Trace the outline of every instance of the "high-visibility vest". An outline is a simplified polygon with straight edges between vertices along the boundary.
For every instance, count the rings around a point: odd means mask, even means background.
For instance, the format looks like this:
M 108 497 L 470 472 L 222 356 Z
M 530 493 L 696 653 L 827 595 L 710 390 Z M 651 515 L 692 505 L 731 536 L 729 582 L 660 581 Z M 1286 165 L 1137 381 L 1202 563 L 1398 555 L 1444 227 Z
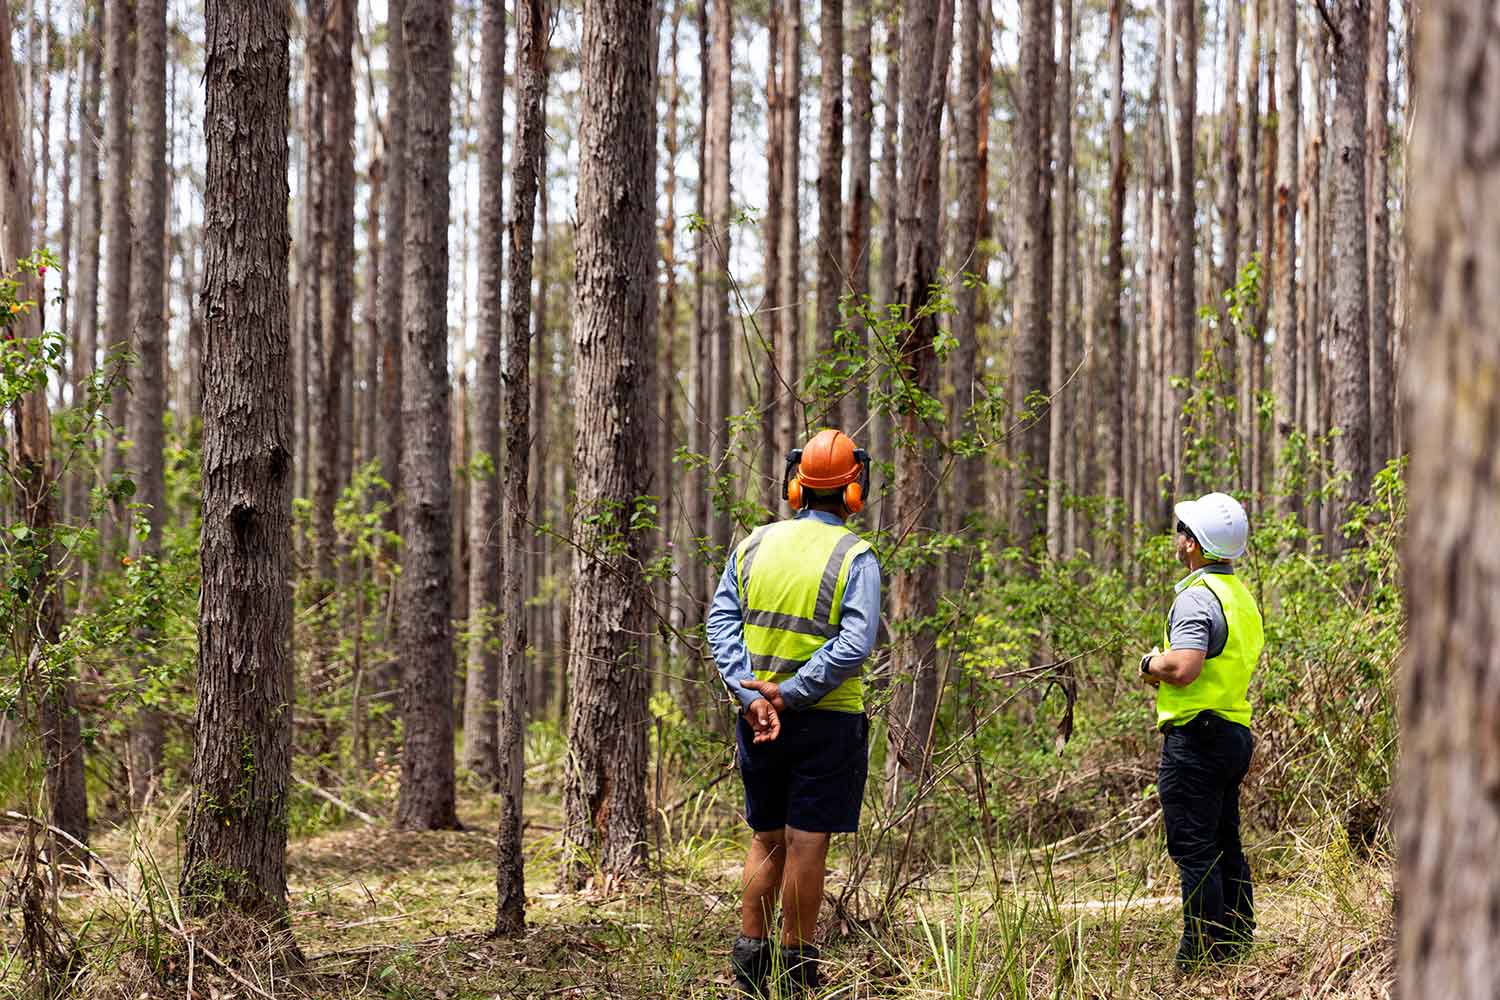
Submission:
M 1207 586 L 1219 601 L 1228 625 L 1228 633 L 1224 649 L 1219 655 L 1207 658 L 1198 677 L 1189 685 L 1177 686 L 1163 682 L 1158 685 L 1156 704 L 1158 729 L 1187 723 L 1204 711 L 1209 711 L 1225 719 L 1249 727 L 1252 713 L 1247 694 L 1252 674 L 1264 645 L 1263 621 L 1254 598 L 1241 580 L 1232 574 L 1204 572 L 1189 586 Z M 1170 651 L 1170 641 L 1164 641 L 1163 648 Z
M 782 682 L 792 677 L 825 644 L 838 634 L 844 594 L 850 566 L 858 555 L 871 549 L 871 545 L 843 526 L 828 524 L 810 516 L 775 523 L 756 530 L 736 549 L 736 564 L 745 643 L 756 679 Z M 815 704 L 814 708 L 857 713 L 864 711 L 861 676 L 856 673 Z

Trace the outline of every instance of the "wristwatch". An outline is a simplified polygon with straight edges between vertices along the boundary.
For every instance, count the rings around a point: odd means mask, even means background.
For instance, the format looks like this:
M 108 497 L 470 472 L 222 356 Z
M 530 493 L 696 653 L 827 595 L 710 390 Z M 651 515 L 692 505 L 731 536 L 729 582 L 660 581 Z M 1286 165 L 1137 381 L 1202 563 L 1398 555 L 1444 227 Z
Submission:
M 1148 653 L 1141 658 L 1140 665 L 1140 673 L 1144 676 L 1149 676 L 1150 672 L 1149 668 L 1150 662 L 1155 654 L 1153 653 Z

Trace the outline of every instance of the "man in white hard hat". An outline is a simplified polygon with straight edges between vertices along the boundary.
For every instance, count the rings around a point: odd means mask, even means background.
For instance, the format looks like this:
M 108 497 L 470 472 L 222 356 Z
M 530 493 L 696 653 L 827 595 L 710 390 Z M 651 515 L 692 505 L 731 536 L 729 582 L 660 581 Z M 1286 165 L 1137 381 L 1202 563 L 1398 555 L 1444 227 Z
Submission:
M 1243 506 L 1225 493 L 1211 493 L 1176 505 L 1176 554 L 1190 572 L 1177 584 L 1163 645 L 1140 659 L 1142 680 L 1157 687 L 1156 726 L 1164 735 L 1157 781 L 1170 854 L 1180 869 L 1184 910 L 1184 930 L 1175 960 L 1183 968 L 1236 957 L 1248 947 L 1254 927 L 1251 873 L 1242 849 L 1239 828 L 1239 787 L 1249 768 L 1254 742 L 1250 729 L 1251 709 L 1246 693 L 1264 642 L 1261 616 L 1252 594 L 1234 573 L 1233 562 L 1247 549 L 1248 525 Z

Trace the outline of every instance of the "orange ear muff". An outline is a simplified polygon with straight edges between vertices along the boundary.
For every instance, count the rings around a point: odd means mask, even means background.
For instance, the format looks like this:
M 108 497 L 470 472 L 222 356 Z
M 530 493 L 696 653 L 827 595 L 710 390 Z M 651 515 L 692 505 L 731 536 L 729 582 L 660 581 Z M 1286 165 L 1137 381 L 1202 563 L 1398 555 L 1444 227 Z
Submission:
M 864 500 L 862 484 L 857 481 L 845 486 L 843 494 L 843 505 L 853 514 L 858 514 L 863 510 Z
M 802 485 L 798 476 L 793 476 L 787 486 L 786 497 L 790 506 L 794 510 L 798 510 L 802 509 L 804 497 L 803 492 Z

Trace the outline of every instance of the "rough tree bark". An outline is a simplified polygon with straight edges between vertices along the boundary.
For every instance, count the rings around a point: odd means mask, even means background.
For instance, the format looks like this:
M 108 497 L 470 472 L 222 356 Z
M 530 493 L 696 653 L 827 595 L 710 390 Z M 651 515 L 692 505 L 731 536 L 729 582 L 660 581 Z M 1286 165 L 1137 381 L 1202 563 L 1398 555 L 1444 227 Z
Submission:
M 1276 10 L 1276 71 L 1279 85 L 1276 137 L 1275 242 L 1273 327 L 1275 332 L 1273 363 L 1275 485 L 1277 513 L 1287 515 L 1299 509 L 1295 496 L 1281 481 L 1286 474 L 1287 449 L 1294 429 L 1297 409 L 1296 378 L 1298 354 L 1296 295 L 1296 212 L 1298 199 L 1300 68 L 1298 61 L 1297 3 L 1293 0 L 1272 0 Z
M 1500 741 L 1500 628 L 1500 548 L 1494 544 L 1500 519 L 1500 465 L 1496 461 L 1494 430 L 1500 419 L 1500 160 L 1494 109 L 1500 101 L 1500 27 L 1488 6 L 1449 0 L 1430 0 L 1423 6 L 1416 65 L 1420 78 L 1410 169 L 1420 182 L 1411 185 L 1412 337 L 1403 377 L 1405 420 L 1412 444 L 1410 507 L 1404 564 L 1410 619 L 1407 660 L 1401 672 L 1402 759 L 1396 794 L 1396 839 L 1398 846 L 1398 984 L 1401 997 L 1479 1000 L 1500 995 L 1500 873 L 1489 848 L 1500 839 Z
M 204 288 L 205 368 L 200 622 L 191 807 L 180 887 L 185 906 L 196 914 L 228 906 L 277 923 L 285 920 L 287 799 L 292 753 L 292 439 L 288 286 L 288 6 L 276 0 L 208 0 L 206 11 L 206 145 Z
M 873 122 L 872 60 L 871 31 L 873 13 L 871 0 L 852 0 L 850 7 L 851 27 L 850 124 L 849 166 L 850 184 L 844 228 L 843 265 L 848 278 L 849 290 L 858 306 L 870 292 L 870 238 L 873 202 L 871 193 Z M 869 377 L 866 371 L 845 397 L 840 424 L 852 435 L 868 441 Z M 860 357 L 868 359 L 870 352 L 869 326 L 855 317 Z
M 126 426 L 128 397 L 122 360 L 130 348 L 129 303 L 131 245 L 129 196 L 131 191 L 130 88 L 133 71 L 134 0 L 105 4 L 107 98 L 104 136 L 106 164 L 103 192 L 104 231 L 106 239 L 104 324 L 106 329 L 105 364 L 113 386 L 107 413 L 111 433 L 103 454 L 103 475 L 107 483 L 122 469 L 123 454 L 116 439 Z M 118 501 L 101 521 L 99 547 L 103 569 L 112 565 L 126 509 Z
M 876 308 L 883 313 L 884 307 L 897 301 L 897 235 L 899 228 L 899 120 L 901 100 L 901 0 L 880 0 L 884 14 L 884 73 L 882 101 L 882 140 L 879 175 L 881 242 Z M 870 453 L 877 462 L 892 461 L 892 417 L 887 407 L 873 404 L 875 410 L 870 419 Z M 890 361 L 883 348 L 873 351 L 869 383 L 873 392 L 881 387 Z M 873 518 L 882 527 L 889 525 L 892 503 L 880 502 Z M 877 480 L 874 491 L 877 497 L 883 494 L 887 483 Z
M 408 62 L 408 130 L 407 134 L 403 336 L 402 479 L 405 500 L 401 508 L 402 572 L 399 578 L 399 647 L 403 676 L 401 703 L 404 737 L 397 822 L 402 829 L 458 829 L 455 805 L 451 583 L 453 573 L 450 417 L 451 390 L 448 374 L 447 327 L 449 182 L 452 77 L 451 0 L 407 0 L 403 13 L 403 33 Z
M 577 472 L 570 649 L 569 763 L 564 778 L 564 882 L 578 883 L 586 854 L 607 875 L 636 869 L 644 860 L 647 816 L 645 790 L 649 673 L 640 656 L 645 590 L 638 565 L 648 536 L 630 528 L 635 499 L 643 494 L 649 475 L 645 388 L 655 319 L 655 0 L 586 0 L 583 12 L 575 308 L 575 414 L 580 429 L 573 457 Z
M 801 379 L 802 294 L 800 197 L 801 193 L 801 169 L 802 14 L 800 2 L 786 0 L 782 28 L 782 77 L 781 100 L 783 175 L 780 267 L 779 326 L 775 342 L 776 367 L 784 383 L 781 398 L 780 437 L 784 450 L 800 446 L 803 421 L 799 384 Z
M 87 401 L 88 387 L 96 369 L 99 341 L 99 287 L 102 211 L 99 148 L 103 130 L 100 116 L 103 53 L 102 4 L 93 2 L 86 4 L 81 59 L 83 65 L 79 112 L 79 240 L 75 311 L 79 347 L 72 370 L 75 406 Z M 73 506 L 74 516 L 88 516 L 91 473 L 85 473 L 76 480 L 77 495 Z M 83 579 L 81 591 L 89 593 L 93 566 L 84 563 L 80 568 Z
M 1174 429 L 1190 391 L 1189 387 L 1198 362 L 1195 267 L 1195 204 L 1194 189 L 1198 37 L 1196 0 L 1165 0 L 1175 55 L 1164 71 L 1168 86 L 1168 133 L 1172 150 L 1174 187 L 1173 222 L 1174 246 L 1172 332 L 1172 369 L 1181 386 L 1171 393 L 1173 410 L 1168 416 Z M 1182 461 L 1184 450 L 1181 435 L 1173 433 L 1167 469 L 1179 492 L 1191 492 L 1197 486 Z
M 1325 390 L 1331 393 L 1332 424 L 1340 430 L 1331 443 L 1333 473 L 1349 478 L 1336 486 L 1329 502 L 1332 550 L 1341 552 L 1350 542 L 1337 528 L 1346 521 L 1351 505 L 1368 496 L 1370 475 L 1370 352 L 1368 258 L 1366 222 L 1367 193 L 1365 168 L 1366 82 L 1369 71 L 1367 42 L 1370 16 L 1368 0 L 1339 0 L 1334 41 L 1335 96 L 1332 129 L 1333 210 L 1331 219 L 1333 250 L 1332 273 L 1332 334 L 1328 349 L 1335 376 Z
M 324 156 L 315 165 L 321 176 L 318 185 L 323 210 L 318 251 L 321 296 L 322 382 L 315 385 L 316 443 L 317 453 L 314 498 L 318 584 L 321 588 L 333 588 L 336 573 L 337 543 L 334 517 L 338 494 L 346 483 L 341 473 L 347 446 L 343 417 L 351 365 L 355 209 L 353 48 L 354 0 L 326 0 L 326 20 L 319 32 L 315 59 L 321 67 Z M 331 634 L 319 641 L 320 659 L 331 655 Z M 320 631 L 331 633 L 336 624 L 329 620 Z
M 1102 557 L 1103 565 L 1115 566 L 1123 549 L 1127 511 L 1119 510 L 1119 503 L 1126 497 L 1120 463 L 1107 458 L 1122 453 L 1125 414 L 1124 397 L 1126 374 L 1122 301 L 1124 211 L 1128 168 L 1125 150 L 1123 28 L 1125 0 L 1110 0 L 1108 15 L 1108 50 L 1111 97 L 1109 151 L 1110 178 L 1109 201 L 1109 226 L 1101 301 L 1104 307 L 1105 357 L 1098 368 L 1103 375 L 1098 389 L 1103 403 L 1102 438 L 1105 496 L 1110 505 Z
M 844 134 L 843 60 L 844 54 L 843 0 L 822 0 L 819 6 L 820 95 L 817 192 L 818 198 L 818 231 L 816 261 L 816 344 L 819 355 L 828 355 L 835 348 L 835 333 L 840 323 L 839 302 L 843 281 L 843 265 L 841 261 L 840 216 L 843 205 L 842 181 Z M 841 400 L 831 400 L 829 422 L 837 422 Z
M 767 129 L 766 166 L 766 209 L 764 219 L 764 251 L 765 257 L 763 307 L 766 317 L 760 332 L 766 350 L 761 375 L 761 496 L 772 519 L 780 508 L 781 457 L 792 445 L 780 440 L 779 416 L 783 398 L 782 374 L 777 367 L 778 357 L 782 222 L 785 135 L 782 90 L 782 4 L 777 0 L 770 1 L 767 14 L 768 36 L 767 71 L 765 90 Z M 668 128 L 673 150 L 676 145 L 676 85 L 674 81 Z M 673 73 L 676 74 L 675 23 L 674 19 Z M 675 186 L 675 162 L 669 173 L 669 183 Z M 666 321 L 670 330 L 675 318 L 668 314 Z M 674 279 L 668 275 L 669 289 Z
M 1369 68 L 1366 99 L 1366 221 L 1369 249 L 1370 439 L 1369 456 L 1371 472 L 1378 471 L 1395 453 L 1393 449 L 1395 407 L 1390 314 L 1390 225 L 1388 201 L 1390 136 L 1388 110 L 1390 101 L 1388 60 L 1389 0 L 1370 0 Z
M 160 558 L 165 521 L 164 426 L 166 396 L 163 361 L 166 340 L 163 287 L 166 210 L 166 0 L 138 0 L 137 11 L 136 60 L 132 104 L 135 127 L 132 159 L 136 173 L 132 188 L 132 244 L 130 275 L 130 326 L 135 359 L 127 421 L 131 446 L 126 463 L 136 484 L 135 501 L 144 505 L 150 532 L 143 540 L 132 532 L 129 543 L 132 558 Z M 132 808 L 140 809 L 146 802 L 159 772 L 164 740 L 163 720 L 156 708 L 139 708 L 130 727 L 128 767 Z
M 47 645 L 57 642 L 62 612 L 61 582 L 56 578 L 57 548 L 53 541 L 56 466 L 51 454 L 51 427 L 46 391 L 36 391 L 19 398 L 12 407 L 13 425 L 8 435 L 10 475 L 14 479 L 17 503 L 42 566 L 34 583 L 34 620 L 20 624 L 21 640 L 26 646 L 37 640 Z M 86 845 L 89 833 L 84 767 L 84 752 L 75 686 L 70 677 L 26 677 L 27 686 L 37 685 L 38 730 L 43 752 L 49 823 Z M 20 141 L 24 128 L 14 62 L 9 9 L 0 8 L 0 161 L 0 274 L 13 275 L 18 260 L 34 252 L 31 184 Z M 33 341 L 43 334 L 39 307 L 7 320 L 4 337 Z M 21 284 L 16 298 L 42 302 L 44 297 L 40 281 L 14 274 Z M 84 863 L 75 848 L 46 833 L 49 849 L 75 863 Z
M 981 24 L 979 0 L 959 0 L 959 82 L 955 100 L 956 190 L 958 215 L 954 254 L 959 279 L 954 293 L 955 313 L 952 333 L 958 342 L 953 366 L 954 402 L 949 415 L 949 432 L 954 440 L 973 429 L 972 411 L 983 376 L 978 364 L 978 314 L 979 282 L 984 277 L 980 246 L 987 214 L 981 146 Z M 947 530 L 962 534 L 970 517 L 983 514 L 982 483 L 981 458 L 960 459 L 947 516 Z M 946 561 L 946 580 L 949 590 L 962 590 L 970 559 L 969 553 L 951 553 Z
M 530 535 L 527 460 L 530 432 L 530 370 L 531 294 L 535 210 L 545 126 L 541 104 L 546 85 L 546 54 L 549 31 L 546 0 L 519 0 L 516 6 L 518 64 L 516 150 L 512 163 L 511 247 L 505 381 L 506 407 L 505 564 L 511 568 L 504 581 L 500 620 L 503 632 L 499 690 L 499 764 L 500 812 L 497 843 L 497 934 L 517 934 L 523 930 L 525 895 L 522 838 L 527 634 L 519 568 L 523 565 Z
M 1047 464 L 1051 416 L 1045 404 L 1029 407 L 1026 398 L 1035 392 L 1045 392 L 1049 382 L 1049 365 L 1052 328 L 1048 306 L 1050 291 L 1051 196 L 1050 137 L 1045 125 L 1053 62 L 1051 0 L 1023 0 L 1019 71 L 1020 83 L 1017 138 L 1017 183 L 1019 187 L 1020 243 L 1017 251 L 1015 316 L 1016 320 L 1015 373 L 1016 404 L 1033 412 L 1034 417 L 1019 429 L 1020 493 L 1015 502 L 1016 542 L 1028 553 L 1039 540 L 1044 527 Z
M 472 444 L 476 461 L 470 463 L 469 531 L 470 559 L 468 605 L 470 613 L 464 700 L 463 765 L 493 787 L 500 776 L 497 709 L 500 662 L 498 640 L 505 625 L 499 617 L 503 566 L 513 575 L 523 564 L 509 562 L 504 551 L 499 478 L 501 468 L 502 346 L 505 315 L 502 305 L 504 210 L 503 200 L 505 48 L 506 14 L 503 0 L 484 0 L 481 9 L 481 34 L 478 157 L 480 165 L 478 220 L 478 328 L 476 344 Z M 529 339 L 522 337 L 522 348 L 529 349 Z
M 905 0 L 902 57 L 905 79 L 901 119 L 900 222 L 898 245 L 897 290 L 907 323 L 898 334 L 899 374 L 920 394 L 936 396 L 940 366 L 934 348 L 938 320 L 929 306 L 929 290 L 936 278 L 941 258 L 939 170 L 941 165 L 941 130 L 953 36 L 953 0 Z M 889 614 L 895 621 L 924 623 L 901 636 L 893 651 L 893 674 L 911 681 L 894 687 L 890 719 L 891 749 L 886 770 L 887 802 L 896 802 L 911 781 L 919 788 L 927 780 L 931 735 L 938 702 L 936 630 L 928 620 L 936 612 L 939 587 L 937 562 L 925 557 L 893 574 Z M 915 405 L 905 405 L 898 414 L 903 441 L 893 500 L 892 524 L 897 535 L 917 545 L 941 524 L 934 500 L 938 497 L 942 456 Z
M 388 0 L 387 55 L 389 92 L 386 129 L 387 203 L 381 279 L 380 328 L 382 335 L 380 346 L 380 452 L 381 474 L 390 488 L 388 499 L 393 500 L 385 527 L 389 532 L 397 529 L 397 496 L 400 492 L 402 387 L 402 367 L 406 183 L 407 111 L 406 55 L 402 23 L 405 0 Z
M 731 249 L 732 244 L 730 163 L 733 96 L 732 62 L 733 0 L 712 0 L 711 11 L 710 95 L 706 170 L 709 176 L 709 222 L 714 244 L 710 256 L 711 276 L 705 287 L 709 298 L 705 311 L 711 349 L 710 474 L 715 478 L 729 474 L 730 418 L 732 410 L 732 382 L 733 342 L 729 316 Z M 732 517 L 728 510 L 717 510 L 714 498 L 718 490 L 711 484 L 707 499 L 715 553 L 725 553 L 731 541 Z M 722 560 L 717 556 L 708 562 L 715 566 Z M 706 582 L 711 589 L 715 581 L 711 577 Z
M 1063 392 L 1068 375 L 1069 348 L 1072 338 L 1072 318 L 1069 312 L 1071 269 L 1066 250 L 1070 241 L 1074 212 L 1072 112 L 1072 0 L 1062 0 L 1058 9 L 1061 17 L 1053 115 L 1057 154 L 1056 158 L 1055 233 L 1062 250 L 1061 258 L 1052 269 L 1051 313 L 1054 330 L 1050 345 L 1048 386 L 1050 391 L 1046 519 L 1048 556 L 1055 559 L 1067 552 L 1064 542 L 1064 497 L 1071 433 L 1076 422 L 1077 398 Z

